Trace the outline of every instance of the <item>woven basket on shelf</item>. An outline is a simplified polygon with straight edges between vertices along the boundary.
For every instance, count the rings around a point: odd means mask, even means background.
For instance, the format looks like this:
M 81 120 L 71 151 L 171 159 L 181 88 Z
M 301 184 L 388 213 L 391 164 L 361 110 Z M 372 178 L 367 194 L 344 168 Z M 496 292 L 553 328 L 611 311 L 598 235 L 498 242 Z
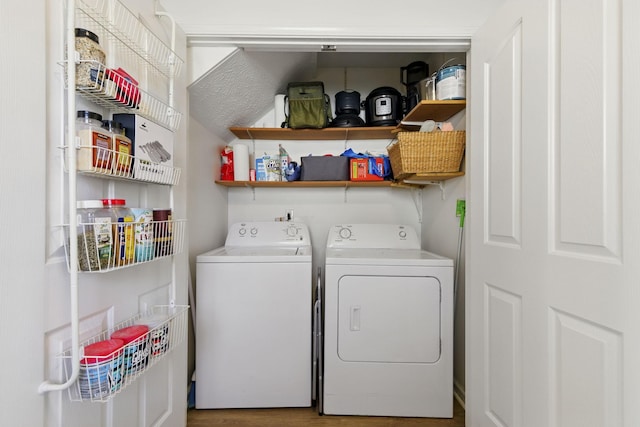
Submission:
M 465 147 L 465 131 L 451 131 L 441 132 L 398 132 L 397 137 L 398 141 L 389 147 L 388 151 L 393 174 L 395 179 L 402 179 L 414 174 L 425 173 L 434 173 L 455 172 L 459 171 Z

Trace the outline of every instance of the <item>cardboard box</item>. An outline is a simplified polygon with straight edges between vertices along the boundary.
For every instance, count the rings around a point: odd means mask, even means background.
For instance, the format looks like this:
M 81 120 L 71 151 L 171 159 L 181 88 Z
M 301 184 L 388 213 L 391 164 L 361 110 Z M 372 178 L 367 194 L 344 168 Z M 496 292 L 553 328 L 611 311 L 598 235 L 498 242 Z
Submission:
M 349 181 L 349 158 L 342 156 L 309 156 L 301 158 L 301 181 Z
M 122 124 L 125 129 L 125 135 L 132 140 L 133 148 L 133 154 L 135 158 L 133 173 L 136 179 L 164 184 L 176 184 L 176 171 L 173 166 L 174 136 L 173 132 L 143 117 L 133 114 L 113 114 L 113 120 Z
M 380 157 L 371 157 L 367 158 L 350 158 L 350 181 L 380 181 L 384 179 L 384 160 Z M 379 175 L 375 174 L 373 167 L 378 171 Z
M 256 157 L 255 161 L 256 177 L 256 181 L 281 181 L 282 177 L 280 163 L 281 161 L 278 156 L 273 156 L 266 154 L 261 157 Z

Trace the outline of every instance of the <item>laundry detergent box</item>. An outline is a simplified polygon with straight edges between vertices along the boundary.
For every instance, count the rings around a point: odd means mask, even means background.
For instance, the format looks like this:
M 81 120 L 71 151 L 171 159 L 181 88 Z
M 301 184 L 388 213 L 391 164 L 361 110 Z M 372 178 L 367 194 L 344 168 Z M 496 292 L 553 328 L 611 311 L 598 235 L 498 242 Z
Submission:
M 366 158 L 354 158 L 350 159 L 350 181 L 379 181 L 384 179 L 384 160 L 380 157 L 368 157 Z
M 282 181 L 281 165 L 281 161 L 277 155 L 270 155 L 265 153 L 262 157 L 256 157 L 255 161 L 256 177 L 256 181 Z
M 113 120 L 120 123 L 125 129 L 125 135 L 132 141 L 134 160 L 133 174 L 136 179 L 164 184 L 177 184 L 178 172 L 173 166 L 174 137 L 173 132 L 139 115 L 137 114 L 113 114 Z

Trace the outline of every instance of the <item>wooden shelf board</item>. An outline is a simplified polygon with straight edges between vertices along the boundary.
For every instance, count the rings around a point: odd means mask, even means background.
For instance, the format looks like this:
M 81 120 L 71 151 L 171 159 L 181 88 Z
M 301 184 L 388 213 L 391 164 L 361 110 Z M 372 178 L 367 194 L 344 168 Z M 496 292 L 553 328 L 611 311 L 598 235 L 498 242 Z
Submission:
M 228 129 L 239 139 L 270 140 L 325 140 L 378 139 L 392 139 L 395 137 L 393 133 L 395 126 L 382 126 L 378 127 L 362 127 L 340 128 L 306 129 L 272 128 L 260 128 L 232 127 Z
M 390 187 L 392 183 L 391 181 L 289 181 L 227 181 L 215 180 L 216 184 L 231 187 L 273 188 L 307 188 L 330 187 Z
M 458 172 L 436 173 L 420 173 L 411 175 L 402 179 L 402 182 L 416 183 L 423 182 L 427 183 L 432 182 L 442 181 L 466 175 L 461 171 Z
M 368 188 L 380 188 L 406 185 L 426 185 L 431 182 L 442 181 L 462 176 L 464 176 L 464 172 L 452 172 L 450 173 L 415 174 L 398 181 L 392 181 L 388 180 L 380 181 L 283 181 L 231 181 L 215 180 L 216 184 L 228 187 L 267 188 L 313 188 L 334 187 L 347 188 L 351 187 Z M 412 181 L 408 183 L 405 181 Z
M 466 100 L 445 100 L 441 101 L 422 101 L 410 112 L 403 118 L 403 122 L 423 122 L 427 120 L 433 120 L 439 122 L 445 121 L 457 113 L 465 109 L 466 107 Z M 405 129 L 415 129 L 419 126 L 413 125 L 406 125 L 401 123 L 398 127 L 400 130 Z

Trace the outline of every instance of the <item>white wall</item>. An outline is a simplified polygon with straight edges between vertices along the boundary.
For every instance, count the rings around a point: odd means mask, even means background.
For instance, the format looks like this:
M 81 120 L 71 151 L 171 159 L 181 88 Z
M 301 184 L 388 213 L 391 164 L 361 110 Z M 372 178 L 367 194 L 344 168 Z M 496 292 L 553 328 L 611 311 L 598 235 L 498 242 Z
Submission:
M 0 48 L 3 58 L 0 64 L 0 81 L 2 96 L 0 103 L 0 341 L 4 346 L 0 366 L 0 424 L 16 426 L 41 426 L 44 422 L 44 397 L 37 394 L 37 388 L 44 379 L 44 358 L 43 325 L 46 302 L 43 296 L 46 284 L 44 242 L 46 146 L 46 108 L 43 99 L 46 92 L 45 77 L 46 60 L 45 49 L 45 1 L 37 0 L 25 7 L 21 0 L 0 1 Z

